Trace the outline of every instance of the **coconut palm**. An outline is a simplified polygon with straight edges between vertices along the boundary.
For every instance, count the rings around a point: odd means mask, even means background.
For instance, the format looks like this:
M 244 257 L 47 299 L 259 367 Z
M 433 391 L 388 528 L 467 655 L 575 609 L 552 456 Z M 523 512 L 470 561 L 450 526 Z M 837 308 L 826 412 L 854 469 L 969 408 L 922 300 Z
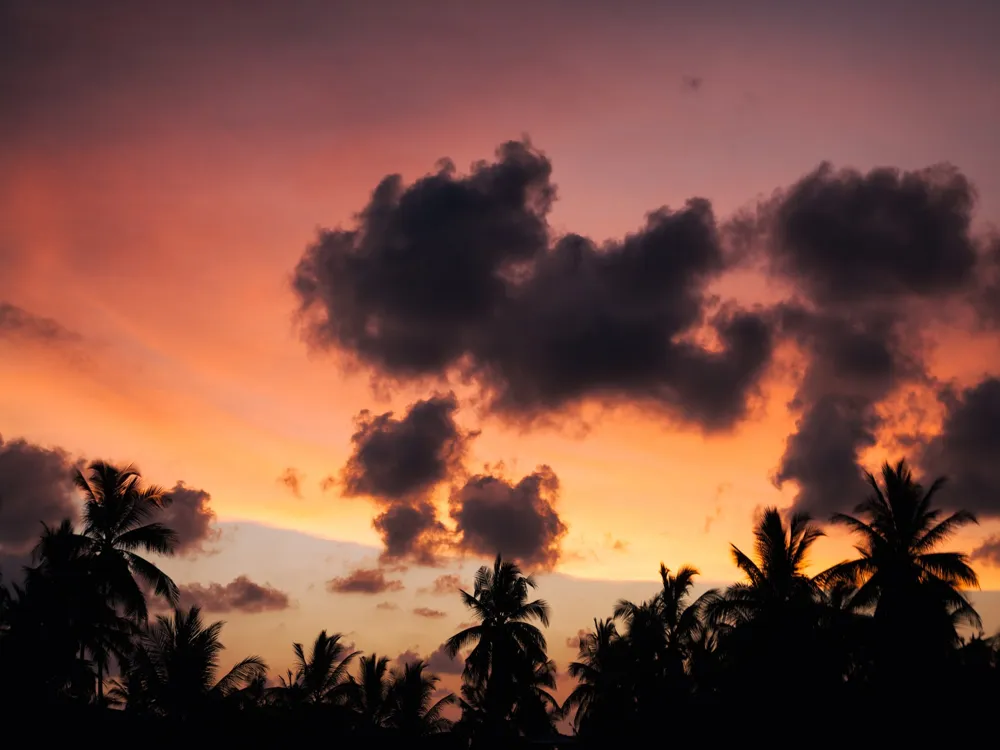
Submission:
M 872 493 L 854 509 L 857 515 L 835 514 L 831 521 L 847 527 L 861 539 L 856 548 L 861 557 L 840 563 L 821 574 L 820 580 L 827 582 L 845 581 L 858 587 L 852 599 L 856 608 L 874 610 L 875 617 L 891 628 L 903 627 L 912 633 L 915 617 L 925 622 L 930 618 L 945 631 L 946 637 L 954 646 L 958 637 L 952 625 L 955 620 L 980 628 L 981 619 L 962 591 L 962 587 L 978 587 L 978 577 L 963 553 L 935 551 L 937 547 L 965 525 L 977 523 L 975 516 L 962 510 L 946 515 L 940 509 L 932 507 L 936 494 L 945 484 L 945 478 L 938 478 L 926 489 L 914 479 L 904 460 L 893 466 L 886 461 L 881 470 L 881 485 L 873 474 L 866 473 Z
M 349 705 L 356 716 L 358 727 L 363 731 L 371 731 L 386 727 L 391 708 L 390 699 L 391 677 L 388 667 L 389 658 L 374 653 L 369 656 L 361 656 L 357 677 L 351 679 L 349 693 Z
M 777 508 L 767 507 L 762 513 L 754 529 L 756 561 L 734 545 L 730 546 L 735 565 L 745 574 L 747 581 L 733 584 L 719 597 L 713 597 L 706 607 L 713 620 L 733 625 L 743 624 L 759 618 L 779 616 L 790 608 L 807 606 L 818 600 L 820 592 L 819 584 L 805 573 L 809 549 L 824 533 L 812 523 L 809 514 L 795 513 L 786 527 Z
M 572 722 L 577 734 L 604 734 L 613 724 L 627 720 L 630 711 L 624 710 L 628 705 L 630 692 L 626 686 L 628 679 L 628 662 L 624 643 L 613 619 L 602 620 L 594 619 L 594 629 L 581 636 L 578 648 L 578 659 L 568 665 L 568 672 L 578 683 L 564 703 L 563 710 L 568 714 L 570 710 L 575 710 Z
M 396 730 L 405 737 L 414 738 L 441 733 L 451 728 L 452 722 L 441 715 L 444 708 L 457 700 L 451 692 L 435 702 L 433 697 L 440 678 L 436 675 L 425 673 L 426 664 L 423 660 L 405 664 L 402 670 L 398 670 L 394 673 L 390 693 L 391 708 L 387 725 Z
M 336 703 L 346 697 L 350 684 L 348 669 L 353 659 L 359 655 L 359 651 L 348 652 L 342 641 L 343 635 L 338 633 L 328 636 L 325 629 L 318 634 L 307 658 L 303 644 L 293 642 L 293 650 L 295 657 L 294 674 L 290 669 L 286 679 L 282 677 L 280 691 L 284 692 L 287 702 L 293 703 L 302 702 L 307 704 Z
M 219 638 L 224 623 L 220 621 L 205 626 L 197 606 L 185 611 L 175 610 L 171 617 L 159 616 L 155 624 L 148 627 L 137 645 L 129 662 L 127 680 L 115 687 L 131 700 L 142 699 L 142 704 L 158 714 L 186 718 L 199 714 L 209 705 L 234 694 L 266 673 L 266 665 L 258 656 L 250 656 L 240 661 L 222 677 L 218 677 L 219 654 L 224 648 Z

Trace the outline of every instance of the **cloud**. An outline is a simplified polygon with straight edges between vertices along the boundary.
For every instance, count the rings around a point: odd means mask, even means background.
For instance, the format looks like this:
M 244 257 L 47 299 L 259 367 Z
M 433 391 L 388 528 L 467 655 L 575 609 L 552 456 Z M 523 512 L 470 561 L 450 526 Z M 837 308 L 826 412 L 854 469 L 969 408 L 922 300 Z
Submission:
M 988 377 L 977 384 L 959 391 L 947 387 L 939 394 L 945 410 L 939 433 L 927 442 L 919 458 L 919 465 L 928 478 L 944 476 L 949 480 L 939 495 L 941 500 L 953 507 L 965 509 L 986 517 L 1000 517 L 1000 395 L 1000 377 Z
M 356 430 L 352 437 L 353 451 L 341 473 L 341 483 L 347 496 L 369 496 L 382 511 L 372 522 L 385 543 L 384 558 L 390 560 L 410 559 L 420 564 L 435 565 L 438 547 L 442 544 L 446 529 L 438 519 L 436 507 L 428 498 L 430 492 L 439 484 L 460 474 L 469 443 L 478 433 L 463 430 L 455 421 L 458 403 L 453 392 L 414 402 L 399 419 L 391 412 L 375 415 L 363 410 L 356 419 Z
M 1000 535 L 995 535 L 988 538 L 978 547 L 971 552 L 971 559 L 981 561 L 988 566 L 1000 567 Z
M 287 467 L 279 477 L 277 481 L 285 486 L 295 497 L 300 499 L 303 497 L 301 489 L 301 484 L 305 477 L 294 467 Z
M 640 231 L 601 246 L 573 233 L 555 240 L 546 219 L 555 196 L 549 159 L 525 142 L 510 142 L 500 147 L 493 162 L 480 162 L 461 177 L 450 163 L 406 187 L 399 176 L 388 176 L 376 187 L 354 228 L 323 231 L 300 259 L 293 278 L 306 340 L 313 349 L 332 349 L 389 380 L 420 382 L 450 374 L 477 385 L 489 410 L 520 423 L 567 410 L 590 398 L 607 404 L 640 403 L 657 408 L 672 419 L 710 429 L 726 429 L 742 418 L 772 355 L 772 336 L 767 320 L 758 313 L 724 305 L 714 311 L 705 287 L 727 267 L 711 204 L 695 198 L 676 211 L 665 208 L 650 213 Z M 695 340 L 705 326 L 713 342 Z
M 451 498 L 451 516 L 455 522 L 459 548 L 489 557 L 499 553 L 528 565 L 549 569 L 558 561 L 561 553 L 561 541 L 568 530 L 553 506 L 558 498 L 559 482 L 554 472 L 548 466 L 540 466 L 535 472 L 521 479 L 516 485 L 501 477 L 489 475 L 477 475 L 470 478 L 463 487 L 456 489 Z
M 35 315 L 21 308 L 7 302 L 0 301 L 0 339 L 8 337 L 54 344 L 73 342 L 80 340 L 79 334 L 69 330 L 55 320 Z
M 579 629 L 574 636 L 567 637 L 565 642 L 567 647 L 573 649 L 578 649 L 581 643 L 587 635 L 588 631 L 585 629 Z
M 781 338 L 794 343 L 805 360 L 804 372 L 790 407 L 799 414 L 795 432 L 789 437 L 774 479 L 778 486 L 793 480 L 799 488 L 794 507 L 824 519 L 834 512 L 851 508 L 866 496 L 859 456 L 876 442 L 884 425 L 878 407 L 904 388 L 929 387 L 923 333 L 929 321 L 972 284 L 979 249 L 969 230 L 975 192 L 962 174 L 946 164 L 911 172 L 879 168 L 865 174 L 824 164 L 762 206 L 760 217 L 766 266 L 772 274 L 787 280 L 801 296 L 779 304 L 775 310 Z
M 682 85 L 685 91 L 695 92 L 700 91 L 704 82 L 702 77 L 690 75 L 684 75 L 682 78 Z
M 181 601 L 183 606 L 199 605 L 204 611 L 223 613 L 237 611 L 249 614 L 283 610 L 290 607 L 289 595 L 267 584 L 261 585 L 252 581 L 242 574 L 227 584 L 211 583 L 206 585 L 195 583 L 180 586 Z
M 0 436 L 0 564 L 9 578 L 20 574 L 20 566 L 28 563 L 31 551 L 37 543 L 44 524 L 56 527 L 63 519 L 78 520 L 80 507 L 74 489 L 72 478 L 75 470 L 81 466 L 60 448 L 47 448 L 19 439 L 5 441 Z
M 210 507 L 211 495 L 204 490 L 186 486 L 184 482 L 178 481 L 173 487 L 166 491 L 165 496 L 167 503 L 159 520 L 177 533 L 178 539 L 176 553 L 180 555 L 194 555 L 211 552 L 206 546 L 218 540 L 222 532 L 214 526 L 216 514 Z
M 381 610 L 385 610 L 389 611 L 396 610 L 399 608 L 397 604 L 387 601 L 383 601 L 376 605 L 376 609 Z
M 413 610 L 413 614 L 424 618 L 435 619 L 445 618 L 446 613 L 442 611 L 426 607 L 418 607 Z
M 428 594 L 436 596 L 448 596 L 456 594 L 462 586 L 462 580 L 460 576 L 453 574 L 444 574 L 436 578 L 430 587 L 422 588 L 418 589 L 418 594 Z
M 463 431 L 453 419 L 459 406 L 454 394 L 450 393 L 418 401 L 410 405 L 401 418 L 395 418 L 391 411 L 376 416 L 365 410 L 356 417 L 356 430 L 351 439 L 353 451 L 342 472 L 344 491 L 347 496 L 364 495 L 380 501 L 400 500 L 425 493 L 460 470 L 469 442 L 477 434 Z
M 459 654 L 455 657 L 449 656 L 445 643 L 435 649 L 426 660 L 429 672 L 444 675 L 450 674 L 455 675 L 461 674 L 464 670 L 465 664 L 465 660 Z
M 422 661 L 422 657 L 413 649 L 407 649 L 395 657 L 392 661 L 395 665 L 402 666 L 413 664 L 419 661 Z
M 326 586 L 328 591 L 338 593 L 345 593 L 376 594 L 402 590 L 404 586 L 400 580 L 386 579 L 384 571 L 377 569 L 359 569 L 352 570 L 346 577 L 336 577 L 327 582 Z

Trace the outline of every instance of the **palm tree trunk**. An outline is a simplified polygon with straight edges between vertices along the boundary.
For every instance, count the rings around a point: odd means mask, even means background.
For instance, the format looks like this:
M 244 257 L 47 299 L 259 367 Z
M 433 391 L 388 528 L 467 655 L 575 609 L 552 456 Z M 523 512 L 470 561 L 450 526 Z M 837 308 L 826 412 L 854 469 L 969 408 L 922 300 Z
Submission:
M 102 658 L 98 657 L 97 660 L 97 698 L 98 706 L 102 708 L 104 707 L 104 691 L 103 680 L 104 666 Z

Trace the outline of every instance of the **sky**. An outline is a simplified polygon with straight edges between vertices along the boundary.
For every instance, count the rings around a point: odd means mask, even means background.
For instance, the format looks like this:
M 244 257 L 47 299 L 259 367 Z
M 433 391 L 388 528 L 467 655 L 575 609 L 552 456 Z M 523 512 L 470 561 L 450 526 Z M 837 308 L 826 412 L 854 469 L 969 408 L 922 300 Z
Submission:
M 96 458 L 134 465 L 175 499 L 169 511 L 183 545 L 163 566 L 210 615 L 227 621 L 223 639 L 232 661 L 253 650 L 280 673 L 291 663 L 291 643 L 336 631 L 368 652 L 429 657 L 466 618 L 455 592 L 500 546 L 538 575 L 539 591 L 554 607 L 549 650 L 564 671 L 578 630 L 609 614 L 616 599 L 652 596 L 659 564 L 698 566 L 702 588 L 736 579 L 728 545 L 750 546 L 753 520 L 765 505 L 809 512 L 821 522 L 864 499 L 863 471 L 906 457 L 919 477 L 949 476 L 941 504 L 975 511 L 981 521 L 951 542 L 972 555 L 984 590 L 973 594 L 990 629 L 1000 627 L 1000 262 L 1000 47 L 1000 7 L 972 0 L 829 4 L 794 2 L 396 2 L 41 3 L 4 0 L 0 5 L 0 553 L 10 576 L 42 521 L 74 514 L 78 501 L 63 479 L 66 468 Z M 832 527 L 811 558 L 816 571 L 851 554 L 851 539 Z

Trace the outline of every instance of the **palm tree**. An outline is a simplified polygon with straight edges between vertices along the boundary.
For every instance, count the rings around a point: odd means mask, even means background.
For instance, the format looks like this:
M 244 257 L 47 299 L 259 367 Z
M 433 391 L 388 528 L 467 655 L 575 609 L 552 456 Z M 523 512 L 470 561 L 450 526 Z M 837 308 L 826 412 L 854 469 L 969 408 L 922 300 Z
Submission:
M 943 648 L 958 645 L 959 639 L 955 625 L 962 622 L 981 629 L 980 617 L 960 588 L 978 586 L 978 577 L 963 553 L 935 551 L 937 547 L 963 526 L 977 522 L 975 516 L 962 510 L 947 515 L 931 505 L 946 479 L 938 478 L 926 489 L 914 479 L 905 461 L 901 460 L 894 466 L 886 462 L 881 469 L 881 485 L 872 473 L 865 474 L 873 492 L 854 509 L 857 515 L 835 514 L 832 521 L 848 528 L 861 538 L 856 547 L 860 557 L 835 565 L 817 578 L 828 585 L 843 582 L 858 587 L 851 600 L 855 609 L 873 611 L 883 637 L 879 650 L 885 653 L 898 652 L 889 669 L 896 672 L 903 663 L 913 662 L 913 652 L 937 643 Z
M 426 664 L 423 660 L 405 664 L 403 670 L 394 672 L 390 695 L 391 708 L 388 725 L 407 738 L 422 737 L 448 731 L 453 723 L 440 715 L 446 706 L 455 703 L 456 697 L 450 693 L 433 703 L 433 696 L 440 678 L 436 675 L 425 673 Z
M 722 596 L 713 599 L 707 608 L 714 621 L 736 625 L 743 624 L 762 617 L 772 617 L 791 607 L 799 607 L 815 602 L 820 596 L 820 586 L 805 573 L 809 548 L 825 533 L 811 523 L 810 515 L 803 513 L 794 514 L 786 527 L 777 508 L 767 507 L 762 513 L 754 529 L 756 561 L 732 544 L 731 551 L 735 564 L 749 580 L 731 585 Z
M 547 627 L 549 621 L 549 605 L 542 599 L 529 601 L 529 591 L 537 586 L 533 577 L 524 575 L 516 563 L 504 560 L 498 554 L 492 568 L 483 565 L 477 572 L 472 593 L 460 591 L 463 602 L 478 623 L 459 632 L 446 641 L 446 649 L 452 657 L 470 644 L 475 644 L 466 660 L 463 679 L 467 684 L 472 685 L 485 703 L 483 707 L 488 724 L 484 731 L 486 735 L 495 738 L 501 736 L 518 700 L 517 685 L 519 671 L 531 670 L 548 662 L 544 634 L 530 621 L 536 621 Z
M 628 720 L 630 711 L 624 710 L 630 701 L 625 695 L 631 693 L 625 687 L 629 666 L 626 661 L 625 644 L 618 632 L 614 619 L 601 620 L 595 619 L 593 630 L 583 635 L 580 640 L 577 660 L 569 664 L 568 672 L 578 683 L 564 703 L 563 710 L 567 713 L 574 708 L 573 727 L 578 734 L 605 734 L 614 725 Z
M 140 474 L 131 467 L 121 469 L 102 461 L 95 461 L 89 465 L 87 473 L 78 470 L 73 480 L 84 496 L 84 528 L 82 536 L 87 550 L 95 559 L 96 572 L 103 580 L 108 597 L 138 623 L 145 623 L 147 618 L 146 596 L 137 578 L 174 606 L 178 603 L 178 589 L 174 582 L 154 564 L 137 553 L 141 552 L 171 555 L 177 543 L 177 534 L 160 522 L 146 522 L 169 502 L 161 489 L 154 485 L 142 486 Z
M 335 633 L 329 637 L 324 629 L 317 635 L 307 659 L 302 643 L 293 643 L 293 650 L 295 657 L 295 672 L 289 671 L 287 679 L 282 678 L 280 690 L 294 703 L 300 700 L 307 704 L 335 703 L 346 696 L 350 684 L 348 672 L 349 664 L 361 653 L 355 650 L 349 653 L 342 642 L 343 634 Z
M 349 701 L 362 731 L 371 731 L 384 728 L 388 720 L 390 709 L 390 674 L 388 668 L 389 657 L 379 657 L 374 653 L 370 656 L 361 656 L 357 678 L 350 683 Z
M 183 718 L 195 716 L 210 703 L 233 695 L 265 674 L 266 666 L 258 656 L 250 656 L 240 661 L 221 678 L 217 678 L 219 654 L 224 648 L 219 638 L 224 622 L 214 622 L 206 627 L 196 605 L 186 612 L 176 609 L 171 617 L 159 616 L 156 623 L 147 629 L 134 651 L 126 683 L 115 686 L 133 700 L 141 698 L 144 704 L 159 714 Z

